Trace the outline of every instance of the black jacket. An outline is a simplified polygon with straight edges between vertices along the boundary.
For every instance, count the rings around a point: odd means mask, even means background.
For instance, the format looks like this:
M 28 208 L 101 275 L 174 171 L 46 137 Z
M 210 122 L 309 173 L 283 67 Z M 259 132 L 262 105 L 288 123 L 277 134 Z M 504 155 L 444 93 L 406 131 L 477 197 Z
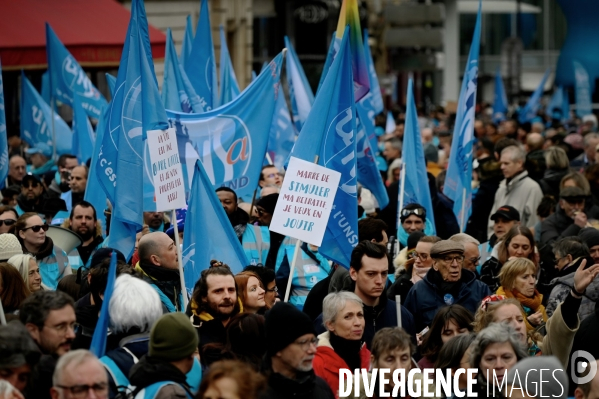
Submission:
M 405 300 L 410 290 L 414 284 L 411 280 L 412 276 L 411 272 L 404 269 L 399 275 L 396 279 L 394 283 L 387 289 L 387 297 L 391 300 L 395 300 L 396 295 L 400 295 L 402 305 L 405 304 Z
M 298 374 L 298 378 L 292 380 L 278 373 L 270 372 L 268 379 L 268 386 L 266 391 L 260 397 L 260 399 L 287 399 L 291 398 L 298 399 L 334 399 L 335 396 L 325 381 L 319 377 L 317 377 L 312 370 L 308 372 Z
M 26 389 L 25 396 L 26 399 L 51 399 L 50 389 L 53 385 L 52 380 L 57 361 L 58 361 L 57 357 L 53 355 L 42 355 L 38 364 L 34 367 L 28 384 Z
M 181 283 L 178 269 L 169 269 L 156 266 L 144 261 L 140 260 L 139 265 L 143 272 L 144 272 L 143 279 L 150 284 L 155 286 L 170 300 L 172 305 L 178 310 L 183 310 L 183 303 L 181 303 Z M 168 313 L 167 307 L 163 302 L 163 310 L 167 311 L 163 313 Z
M 459 223 L 453 211 L 453 201 L 442 193 L 437 191 L 435 178 L 431 173 L 427 173 L 432 204 L 434 212 L 434 220 L 436 231 L 436 235 L 445 240 L 455 234 L 459 233 L 460 231 Z
M 559 185 L 563 177 L 571 171 L 568 168 L 564 170 L 551 170 L 547 169 L 544 174 L 543 178 L 538 182 L 542 190 L 544 195 L 550 195 L 557 199 L 559 198 L 559 193 L 560 189 Z
M 503 175 L 499 169 L 498 163 L 492 158 L 488 158 L 480 163 L 479 172 L 482 177 L 478 190 L 472 200 L 472 212 L 466 228 L 466 233 L 477 239 L 481 242 L 486 242 L 488 239 L 487 233 L 488 223 L 495 197 L 495 195 L 500 183 L 504 179 Z
M 145 388 L 155 383 L 163 381 L 171 381 L 177 383 L 179 387 L 187 391 L 192 395 L 186 380 L 186 375 L 182 373 L 179 369 L 167 362 L 161 361 L 154 359 L 149 356 L 144 356 L 139 362 L 132 367 L 129 376 L 129 378 L 131 385 L 136 387 L 133 393 L 135 395 Z
M 553 244 L 556 241 L 562 238 L 572 236 L 576 236 L 581 229 L 582 228 L 575 224 L 572 218 L 567 216 L 562 208 L 558 208 L 557 211 L 545 219 L 541 224 L 541 234 L 540 247 Z

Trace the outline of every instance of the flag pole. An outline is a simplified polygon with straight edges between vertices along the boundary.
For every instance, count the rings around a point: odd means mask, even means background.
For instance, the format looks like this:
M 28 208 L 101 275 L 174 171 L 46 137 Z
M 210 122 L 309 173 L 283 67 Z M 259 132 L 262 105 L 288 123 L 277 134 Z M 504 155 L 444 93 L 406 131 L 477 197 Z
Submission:
M 53 148 L 53 160 L 56 160 L 57 151 L 56 146 L 56 142 L 55 121 L 55 117 L 54 102 L 54 98 L 52 95 L 50 99 L 51 104 L 50 105 L 51 109 L 52 127 Z
M 466 195 L 466 189 L 464 186 L 463 190 L 462 197 L 461 220 L 460 227 L 462 234 L 465 230 L 465 215 Z
M 183 268 L 182 253 L 180 245 L 180 241 L 179 237 L 178 226 L 175 208 L 172 211 L 172 221 L 174 221 L 174 230 L 175 242 L 177 251 L 180 277 L 181 289 L 184 305 L 184 309 L 182 309 L 183 313 L 187 307 L 188 303 L 188 298 L 186 288 Z
M 400 295 L 396 295 L 395 298 L 396 306 L 397 322 L 397 326 L 400 328 L 402 328 L 401 306 L 401 297 Z
M 402 166 L 400 178 L 401 182 L 400 181 L 399 202 L 399 206 L 397 220 L 396 222 L 397 226 L 398 230 L 399 229 L 401 214 L 401 210 L 403 209 L 404 203 L 403 205 L 404 200 L 405 186 L 405 176 L 406 170 L 405 172 L 406 167 L 405 163 L 401 163 L 401 168 Z
M 257 191 L 257 187 L 254 191 L 252 198 L 250 210 L 249 215 L 250 221 L 253 213 L 253 210 L 255 202 Z

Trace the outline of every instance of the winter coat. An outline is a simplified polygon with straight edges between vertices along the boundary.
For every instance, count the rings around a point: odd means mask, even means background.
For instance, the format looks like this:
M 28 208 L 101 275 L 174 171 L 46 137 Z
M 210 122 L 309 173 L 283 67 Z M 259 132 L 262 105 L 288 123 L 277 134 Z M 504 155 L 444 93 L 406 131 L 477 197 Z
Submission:
M 33 254 L 40 269 L 40 273 L 43 283 L 52 290 L 56 290 L 59 280 L 63 278 L 64 276 L 72 274 L 72 269 L 69 263 L 67 253 L 55 245 L 50 237 L 46 237 L 45 242 L 37 253 Z M 23 244 L 23 253 L 30 253 Z
M 487 231 L 487 226 L 496 193 L 501 181 L 503 180 L 503 176 L 499 168 L 499 164 L 490 157 L 480 161 L 479 168 L 481 180 L 476 194 L 473 194 L 472 203 L 472 213 L 468 221 L 465 232 L 475 238 L 480 242 L 488 241 L 489 235 Z
M 499 273 L 503 264 L 495 257 L 491 256 L 488 260 L 484 262 L 481 268 L 480 276 L 480 280 L 487 285 L 492 292 L 496 292 L 500 285 Z
M 183 310 L 183 293 L 181 287 L 181 283 L 178 269 L 168 269 L 164 267 L 156 266 L 146 262 L 141 261 L 135 266 L 135 270 L 139 272 L 142 276 L 143 280 L 147 282 L 158 293 L 162 303 L 164 313 L 171 313 Z
M 411 280 L 412 278 L 412 273 L 404 269 L 400 273 L 396 278 L 395 282 L 387 289 L 387 297 L 391 300 L 395 300 L 396 296 L 399 295 L 401 300 L 401 304 L 405 306 L 405 301 L 408 294 L 410 290 L 414 285 Z
M 416 331 L 420 331 L 430 325 L 435 315 L 440 308 L 452 304 L 458 304 L 463 306 L 474 314 L 480 305 L 481 300 L 485 297 L 491 294 L 488 286 L 476 279 L 476 275 L 472 272 L 463 268 L 459 287 L 455 298 L 446 298 L 449 294 L 442 291 L 440 287 L 434 282 L 436 278 L 432 273 L 437 273 L 432 267 L 427 273 L 423 280 L 416 283 L 409 292 L 405 303 L 408 310 L 414 315 Z
M 575 336 L 580 327 L 580 322 L 579 320 L 575 329 L 570 329 L 564 320 L 562 313 L 562 308 L 563 304 L 559 304 L 552 317 L 548 319 L 545 326 L 546 334 L 543 338 L 542 342 L 537 343 L 541 350 L 543 356 L 556 356 L 565 367 L 568 367 L 570 351 L 573 346 Z
M 573 219 L 565 214 L 564 210 L 558 207 L 557 211 L 545 219 L 541 224 L 541 234 L 540 247 L 553 244 L 556 241 L 565 237 L 576 236 L 581 229 L 581 227 L 575 224 Z
M 434 219 L 436 235 L 443 239 L 447 239 L 453 235 L 460 232 L 460 228 L 453 210 L 453 201 L 442 193 L 437 191 L 436 183 L 436 179 L 431 173 L 427 173 L 432 206 L 434 210 Z
M 134 394 L 151 385 L 158 382 L 173 382 L 163 387 L 162 387 L 154 398 L 157 399 L 187 398 L 193 396 L 186 381 L 186 375 L 170 363 L 154 359 L 149 356 L 144 356 L 140 361 L 133 366 L 130 372 L 129 377 L 131 385 L 136 387 Z
M 538 219 L 536 212 L 538 206 L 542 200 L 543 194 L 539 184 L 530 178 L 527 171 L 523 171 L 508 181 L 505 178 L 501 183 L 496 193 L 493 205 L 490 214 L 495 213 L 499 207 L 507 205 L 514 207 L 520 214 L 520 224 L 527 227 L 531 228 L 537 223 Z M 494 221 L 488 220 L 487 236 L 491 236 L 493 232 L 493 227 Z
M 295 380 L 288 378 L 278 373 L 270 371 L 268 378 L 268 385 L 267 389 L 260 397 L 260 399 L 287 399 L 291 398 L 298 399 L 332 399 L 336 397 L 323 379 L 315 375 L 314 371 L 298 373 Z
M 43 354 L 38 363 L 33 369 L 26 388 L 24 395 L 26 399 L 51 399 L 50 389 L 53 385 L 52 379 L 56 366 L 58 360 L 57 356 L 53 355 Z
M 316 353 L 313 362 L 313 367 L 315 374 L 325 380 L 337 399 L 339 396 L 339 369 L 349 369 L 347 364 L 334 350 L 330 341 L 330 332 L 326 331 L 318 336 L 319 341 Z M 364 343 L 359 352 L 361 362 L 360 367 L 367 370 L 369 369 L 370 361 L 370 352 Z

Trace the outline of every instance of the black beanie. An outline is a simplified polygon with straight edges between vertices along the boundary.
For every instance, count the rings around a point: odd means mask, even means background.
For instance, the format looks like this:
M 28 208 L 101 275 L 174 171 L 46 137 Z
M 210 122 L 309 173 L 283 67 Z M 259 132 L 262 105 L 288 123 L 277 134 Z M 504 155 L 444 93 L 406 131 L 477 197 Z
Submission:
M 265 326 L 266 330 L 267 350 L 268 356 L 274 356 L 275 354 L 288 346 L 301 336 L 308 334 L 316 334 L 312 321 L 307 315 L 299 310 L 293 305 L 283 302 L 277 302 L 266 315 Z
M 418 231 L 415 232 L 410 234 L 407 241 L 407 245 L 408 251 L 415 249 L 416 246 L 420 239 L 426 235 L 422 232 Z
M 271 214 L 274 214 L 274 212 L 279 195 L 278 193 L 274 193 L 263 197 L 259 199 L 256 205 L 261 207 L 267 212 Z
M 589 249 L 594 246 L 599 245 L 599 230 L 598 230 L 594 228 L 584 228 L 579 231 L 578 235 L 582 241 L 586 244 Z
M 90 267 L 93 268 L 99 265 L 106 259 L 111 257 L 113 251 L 116 251 L 116 255 L 117 261 L 121 260 L 121 261 L 126 263 L 127 261 L 125 257 L 122 252 L 116 249 L 110 248 L 99 248 L 92 256 L 90 263 Z

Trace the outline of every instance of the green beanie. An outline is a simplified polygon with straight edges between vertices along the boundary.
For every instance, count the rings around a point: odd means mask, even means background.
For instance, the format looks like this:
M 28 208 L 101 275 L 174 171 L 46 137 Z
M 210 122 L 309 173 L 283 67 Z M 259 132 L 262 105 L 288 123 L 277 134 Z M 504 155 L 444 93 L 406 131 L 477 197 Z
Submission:
M 188 317 L 183 313 L 176 312 L 163 315 L 155 324 L 152 329 L 150 335 L 149 356 L 153 358 L 165 361 L 177 361 L 185 358 L 194 353 L 198 347 L 199 339 L 197 334 Z

